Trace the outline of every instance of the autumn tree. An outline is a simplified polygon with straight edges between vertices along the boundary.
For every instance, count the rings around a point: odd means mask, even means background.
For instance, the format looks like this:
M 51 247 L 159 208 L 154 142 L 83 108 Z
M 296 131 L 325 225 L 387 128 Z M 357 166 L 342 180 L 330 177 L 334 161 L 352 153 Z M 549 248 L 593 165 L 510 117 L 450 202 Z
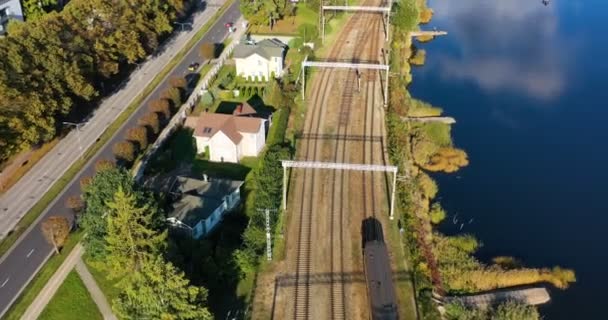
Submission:
M 144 150 L 148 145 L 147 129 L 146 128 L 141 126 L 137 126 L 137 127 L 129 129 L 127 132 L 126 138 L 130 141 L 138 143 L 139 148 L 140 150 Z
M 181 104 L 181 92 L 179 88 L 173 87 L 169 87 L 171 88 L 166 89 L 161 95 L 162 98 L 168 100 L 175 109 L 179 108 Z
M 101 171 L 110 169 L 115 167 L 116 166 L 115 162 L 107 159 L 99 159 L 95 164 L 95 172 L 97 173 Z
M 138 122 L 139 125 L 147 127 L 152 133 L 156 135 L 160 132 L 160 124 L 158 114 L 155 112 L 151 112 L 142 117 Z
M 81 212 L 84 207 L 84 202 L 80 196 L 71 196 L 66 199 L 66 208 L 70 209 L 74 211 L 74 213 L 78 213 Z
M 64 217 L 60 216 L 51 216 L 41 223 L 41 230 L 44 236 L 48 243 L 52 245 L 56 253 L 59 254 L 59 250 L 64 244 L 68 237 L 71 228 L 68 219 Z
M 113 147 L 113 152 L 117 159 L 130 163 L 134 161 L 135 159 L 135 151 L 136 153 L 135 147 L 132 142 L 128 141 L 117 142 Z
M 187 82 L 185 78 L 181 77 L 171 77 L 173 78 L 169 79 L 169 82 L 172 87 L 180 88 L 184 88 L 187 86 Z
M 79 181 L 81 190 L 83 190 L 91 183 L 92 179 L 92 177 L 84 177 Z
M 210 60 L 215 58 L 215 50 L 216 52 L 215 44 L 210 42 L 204 42 L 200 47 L 199 52 L 201 57 L 206 60 Z
M 21 2 L 23 7 L 25 16 L 28 21 L 32 21 L 37 19 L 56 8 L 58 1 L 56 0 L 22 0 Z
M 162 115 L 165 120 L 166 120 L 170 119 L 171 115 L 171 111 L 169 103 L 169 101 L 165 99 L 157 99 L 159 100 L 154 100 L 150 102 L 148 106 L 150 111 Z

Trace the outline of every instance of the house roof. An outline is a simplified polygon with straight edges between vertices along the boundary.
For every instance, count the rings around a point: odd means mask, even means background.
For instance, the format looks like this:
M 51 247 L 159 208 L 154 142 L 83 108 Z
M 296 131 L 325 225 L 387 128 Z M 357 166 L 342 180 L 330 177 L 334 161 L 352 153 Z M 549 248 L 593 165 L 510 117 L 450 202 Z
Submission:
M 243 181 L 213 178 L 206 181 L 195 178 L 183 176 L 178 176 L 175 179 L 171 188 L 172 193 L 179 195 L 179 199 L 172 204 L 172 210 L 169 216 L 178 220 L 187 225 L 194 227 L 199 221 L 207 219 L 217 208 L 223 204 L 223 197 L 231 194 L 241 187 Z
M 189 117 L 186 119 L 185 126 L 194 129 L 194 136 L 205 137 L 209 137 L 210 138 L 220 131 L 228 137 L 234 144 L 238 144 L 242 140 L 243 136 L 240 133 L 257 133 L 263 120 L 264 119 L 253 117 L 248 117 L 232 115 L 212 113 L 207 113 L 198 117 Z M 242 111 L 244 115 L 251 115 L 250 111 L 247 106 L 243 106 Z M 248 107 L 255 113 L 255 111 L 251 106 Z M 238 111 L 238 107 L 234 112 Z
M 282 57 L 284 50 L 287 46 L 277 39 L 266 39 L 254 44 L 248 44 L 240 43 L 234 48 L 233 55 L 234 58 L 247 58 L 253 54 L 257 54 L 269 60 L 273 57 Z

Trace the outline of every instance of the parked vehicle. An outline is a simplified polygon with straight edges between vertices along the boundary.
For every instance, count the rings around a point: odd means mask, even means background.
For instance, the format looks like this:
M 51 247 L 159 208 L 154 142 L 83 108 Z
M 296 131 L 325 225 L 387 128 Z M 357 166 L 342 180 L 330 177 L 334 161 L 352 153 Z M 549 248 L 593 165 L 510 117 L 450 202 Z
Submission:
M 200 64 L 196 62 L 191 63 L 188 67 L 188 70 L 191 71 L 195 71 L 199 68 Z

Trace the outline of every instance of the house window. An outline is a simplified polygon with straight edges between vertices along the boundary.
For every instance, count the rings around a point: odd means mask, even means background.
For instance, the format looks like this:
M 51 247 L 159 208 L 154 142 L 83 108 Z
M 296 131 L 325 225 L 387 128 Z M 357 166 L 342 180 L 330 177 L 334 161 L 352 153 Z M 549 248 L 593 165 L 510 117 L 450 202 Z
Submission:
M 203 130 L 203 133 L 210 133 L 212 130 L 213 129 L 209 127 L 205 127 Z
M 262 60 L 258 60 L 258 66 L 262 66 Z

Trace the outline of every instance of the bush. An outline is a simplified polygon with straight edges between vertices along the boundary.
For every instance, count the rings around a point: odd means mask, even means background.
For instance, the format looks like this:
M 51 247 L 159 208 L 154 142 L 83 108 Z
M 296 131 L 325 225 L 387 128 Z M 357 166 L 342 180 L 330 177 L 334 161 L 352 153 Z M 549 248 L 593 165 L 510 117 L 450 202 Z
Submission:
M 66 203 L 65 204 L 66 208 L 70 209 L 74 211 L 74 213 L 79 213 L 84 207 L 84 202 L 80 196 L 70 196 L 70 197 L 66 199 Z
M 127 131 L 127 133 L 126 137 L 129 141 L 138 143 L 139 147 L 140 150 L 144 150 L 148 145 L 147 129 L 146 128 L 142 126 L 137 126 L 139 127 L 132 128 Z
M 82 179 L 81 177 L 80 184 L 81 190 L 84 190 L 92 181 L 92 177 L 83 177 Z
M 200 101 L 201 104 L 206 107 L 210 107 L 214 102 L 214 98 L 213 94 L 209 91 L 207 91 L 201 96 Z
M 138 124 L 146 127 L 155 135 L 159 133 L 160 131 L 160 123 L 158 115 L 156 112 L 151 112 L 142 117 L 138 122 Z
M 133 162 L 135 160 L 135 156 L 136 150 L 134 144 L 129 141 L 121 141 L 123 142 L 116 143 L 113 148 L 113 152 L 116 158 L 119 160 L 129 163 Z

